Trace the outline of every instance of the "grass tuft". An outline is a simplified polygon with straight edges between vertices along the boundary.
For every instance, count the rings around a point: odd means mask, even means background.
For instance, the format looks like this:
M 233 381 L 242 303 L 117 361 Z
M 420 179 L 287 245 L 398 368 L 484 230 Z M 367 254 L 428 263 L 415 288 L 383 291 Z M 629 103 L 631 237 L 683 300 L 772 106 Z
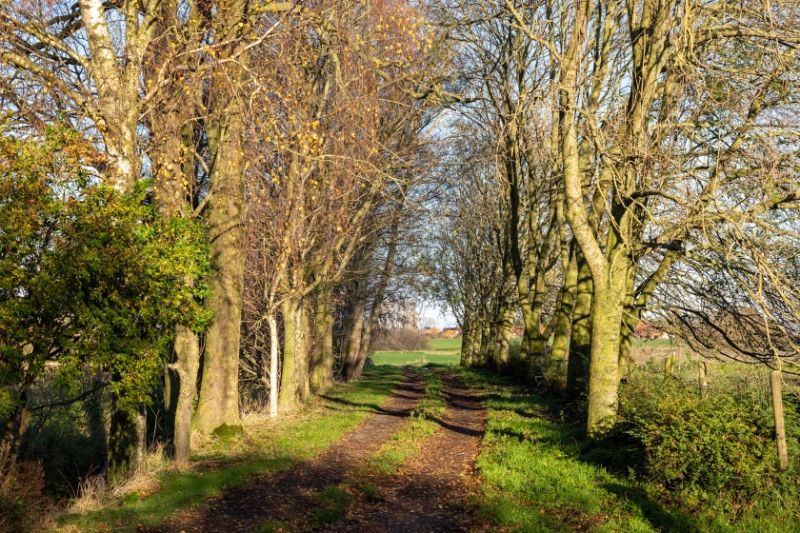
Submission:
M 348 508 L 353 501 L 353 497 L 345 489 L 331 485 L 324 488 L 317 496 L 317 501 L 318 505 L 314 512 L 314 521 L 316 526 L 319 527 L 337 522 L 344 518 Z

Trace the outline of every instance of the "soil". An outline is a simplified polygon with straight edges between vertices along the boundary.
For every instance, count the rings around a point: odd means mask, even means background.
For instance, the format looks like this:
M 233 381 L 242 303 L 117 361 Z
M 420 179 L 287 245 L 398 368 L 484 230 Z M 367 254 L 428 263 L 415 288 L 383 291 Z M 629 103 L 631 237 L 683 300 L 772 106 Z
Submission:
M 223 532 L 256 531 L 266 523 L 274 524 L 277 531 L 382 532 L 392 533 L 485 531 L 489 527 L 479 519 L 476 506 L 478 488 L 474 467 L 485 425 L 485 412 L 479 398 L 453 375 L 441 373 L 447 407 L 439 423 L 441 427 L 423 443 L 420 453 L 406 462 L 395 476 L 371 473 L 363 467 L 364 460 L 400 428 L 424 393 L 424 383 L 417 372 L 407 370 L 405 382 L 395 389 L 386 405 L 344 436 L 335 444 L 315 458 L 274 474 L 255 477 L 250 484 L 231 490 L 201 506 L 181 511 L 152 532 Z M 345 487 L 354 497 L 340 521 L 322 526 L 315 525 L 315 511 L 319 506 L 318 493 L 329 486 Z M 369 479 L 369 495 L 353 489 L 353 480 Z
M 420 453 L 404 464 L 396 476 L 371 476 L 370 480 L 382 496 L 379 502 L 362 501 L 349 512 L 345 520 L 322 530 L 328 532 L 384 532 L 388 533 L 441 532 L 471 532 L 487 530 L 491 527 L 480 519 L 477 507 L 479 488 L 474 470 L 485 425 L 485 412 L 479 397 L 453 375 L 441 373 L 447 409 L 439 422 L 441 428 L 424 442 Z

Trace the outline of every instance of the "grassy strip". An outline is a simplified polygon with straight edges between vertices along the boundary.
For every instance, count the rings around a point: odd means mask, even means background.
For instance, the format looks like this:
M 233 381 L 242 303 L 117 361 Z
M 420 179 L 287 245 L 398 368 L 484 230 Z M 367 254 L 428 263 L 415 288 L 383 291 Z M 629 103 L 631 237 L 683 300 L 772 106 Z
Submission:
M 674 530 L 689 531 L 693 529 L 685 516 L 672 512 L 649 500 L 638 490 L 634 481 L 612 475 L 603 468 L 581 459 L 581 430 L 553 416 L 553 406 L 546 397 L 511 387 L 495 377 L 477 371 L 460 369 L 460 373 L 470 385 L 483 391 L 486 396 L 487 428 L 478 465 L 481 473 L 484 496 L 482 505 L 488 517 L 500 525 L 516 531 L 562 531 L 566 530 L 648 532 L 660 530 Z
M 425 381 L 425 394 L 411 414 L 409 421 L 402 426 L 400 430 L 393 435 L 374 453 L 366 461 L 367 468 L 376 470 L 384 474 L 393 474 L 409 458 L 418 453 L 426 437 L 436 432 L 439 428 L 438 422 L 445 411 L 445 403 L 443 395 L 443 385 L 441 379 L 428 368 L 421 368 L 419 371 Z
M 245 426 L 245 433 L 217 439 L 202 449 L 194 459 L 197 464 L 193 470 L 188 472 L 167 471 L 157 476 L 158 488 L 144 495 L 133 492 L 98 510 L 81 515 L 66 515 L 60 520 L 61 531 L 101 532 L 110 531 L 120 532 L 135 531 L 138 525 L 151 526 L 157 525 L 175 511 L 203 503 L 209 497 L 218 495 L 228 488 L 247 483 L 253 474 L 277 471 L 301 460 L 309 459 L 325 449 L 384 403 L 392 389 L 403 379 L 400 368 L 384 367 L 373 367 L 356 383 L 337 386 L 329 395 L 310 405 L 301 414 L 284 418 L 277 422 L 262 419 Z

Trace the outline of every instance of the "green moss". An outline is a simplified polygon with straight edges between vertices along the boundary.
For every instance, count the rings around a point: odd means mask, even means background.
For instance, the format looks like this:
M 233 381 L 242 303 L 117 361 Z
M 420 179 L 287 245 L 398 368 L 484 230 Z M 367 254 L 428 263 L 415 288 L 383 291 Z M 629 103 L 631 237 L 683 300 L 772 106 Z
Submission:
M 230 425 L 224 424 L 214 429 L 213 434 L 215 436 L 224 442 L 229 442 L 233 439 L 241 435 L 244 431 L 242 425 Z

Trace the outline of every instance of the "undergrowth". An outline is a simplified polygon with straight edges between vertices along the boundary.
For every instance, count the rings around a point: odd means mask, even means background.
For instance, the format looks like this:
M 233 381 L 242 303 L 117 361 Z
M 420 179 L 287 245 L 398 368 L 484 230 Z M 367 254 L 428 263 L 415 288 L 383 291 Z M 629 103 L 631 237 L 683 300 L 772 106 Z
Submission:
M 513 531 L 757 531 L 761 532 L 800 531 L 797 519 L 800 514 L 796 472 L 777 474 L 767 412 L 751 400 L 721 390 L 700 400 L 697 391 L 679 389 L 680 385 L 660 380 L 632 383 L 623 387 L 622 420 L 616 432 L 603 441 L 590 443 L 585 439 L 582 424 L 565 418 L 560 399 L 549 393 L 519 387 L 483 371 L 460 369 L 466 381 L 485 393 L 488 419 L 482 451 L 478 461 L 484 495 L 481 504 L 487 518 Z

